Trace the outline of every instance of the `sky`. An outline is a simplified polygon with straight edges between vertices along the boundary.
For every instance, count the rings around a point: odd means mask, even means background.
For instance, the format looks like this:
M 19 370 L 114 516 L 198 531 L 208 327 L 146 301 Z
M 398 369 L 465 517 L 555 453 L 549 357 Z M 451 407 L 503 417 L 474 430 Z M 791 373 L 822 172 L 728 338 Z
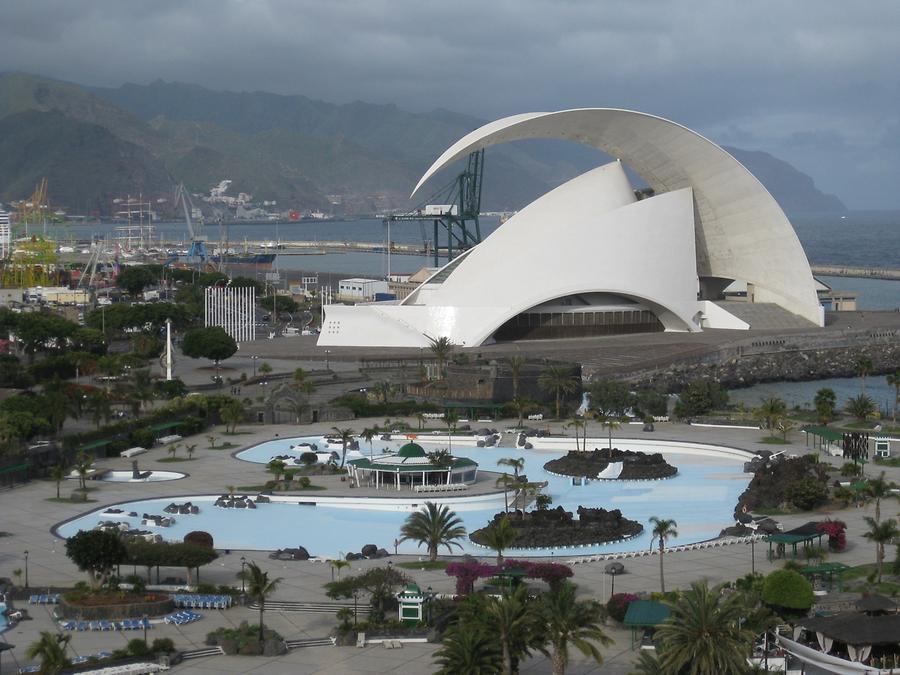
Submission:
M 900 1 L 876 0 L 852 3 L 839 0 L 443 0 L 5 0 L 0 7 L 0 70 L 28 72 L 88 85 L 117 86 L 126 82 L 181 81 L 219 89 L 297 94 L 336 103 L 358 100 L 394 104 L 414 112 L 445 108 L 489 119 L 522 112 L 583 107 L 629 108 L 663 116 L 692 128 L 720 144 L 770 152 L 812 176 L 820 190 L 837 194 L 851 208 L 900 209 Z

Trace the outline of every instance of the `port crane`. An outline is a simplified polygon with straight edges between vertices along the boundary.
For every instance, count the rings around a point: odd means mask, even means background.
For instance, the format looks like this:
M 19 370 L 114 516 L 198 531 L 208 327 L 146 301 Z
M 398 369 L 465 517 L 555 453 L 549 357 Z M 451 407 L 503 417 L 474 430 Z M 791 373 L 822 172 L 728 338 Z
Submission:
M 435 268 L 440 265 L 439 257 L 442 252 L 446 253 L 448 262 L 457 254 L 469 249 L 481 242 L 480 222 L 481 192 L 483 179 L 484 149 L 469 153 L 465 169 L 420 205 L 408 213 L 388 215 L 383 221 L 386 231 L 386 249 L 390 254 L 390 224 L 394 222 L 415 221 L 422 223 L 423 242 L 426 238 L 425 223 L 431 221 L 433 225 L 433 251 Z
M 190 243 L 187 254 L 187 259 L 188 263 L 204 264 L 209 261 L 209 257 L 206 245 L 207 238 L 201 234 L 201 226 L 198 222 L 196 226 L 192 221 L 191 215 L 194 209 L 190 196 L 183 183 L 180 183 L 176 190 L 175 201 L 176 209 L 179 202 L 181 202 L 190 239 Z

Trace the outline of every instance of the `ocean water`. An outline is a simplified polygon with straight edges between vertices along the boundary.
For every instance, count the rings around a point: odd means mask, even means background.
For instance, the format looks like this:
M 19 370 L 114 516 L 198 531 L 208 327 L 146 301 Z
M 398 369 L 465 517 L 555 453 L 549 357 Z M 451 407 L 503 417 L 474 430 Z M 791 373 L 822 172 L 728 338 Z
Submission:
M 900 268 L 900 211 L 851 211 L 844 214 L 806 214 L 791 217 L 792 223 L 811 263 Z M 308 221 L 288 223 L 232 224 L 223 232 L 216 226 L 206 226 L 205 233 L 213 243 L 226 238 L 232 247 L 239 248 L 243 241 L 353 241 L 382 243 L 386 241 L 386 230 L 381 219 L 368 218 L 342 221 Z M 387 256 L 382 253 L 349 252 L 321 255 L 279 256 L 276 265 L 285 271 L 382 276 L 387 272 Z M 900 281 L 828 277 L 823 280 L 837 290 L 856 291 L 859 295 L 859 308 L 865 310 L 900 308 Z M 48 233 L 60 240 L 114 237 L 114 224 L 74 224 L 66 226 L 48 226 Z M 430 227 L 414 222 L 392 223 L 390 237 L 395 243 L 420 244 L 431 239 Z M 433 257 L 391 254 L 390 266 L 391 272 L 408 273 L 433 264 Z M 187 234 L 182 223 L 160 223 L 156 225 L 157 239 L 161 234 L 167 241 L 183 241 Z M 486 237 L 500 225 L 498 217 L 483 217 L 481 221 L 482 236 Z
M 796 407 L 812 409 L 814 396 L 819 389 L 830 388 L 836 393 L 838 407 L 843 407 L 849 398 L 862 394 L 862 386 L 860 378 L 830 378 L 806 382 L 781 382 L 763 383 L 744 388 L 729 391 L 729 400 L 733 403 L 743 403 L 748 407 L 757 407 L 763 399 L 773 397 L 782 398 L 790 408 Z M 895 390 L 888 385 L 884 376 L 868 376 L 865 383 L 865 391 L 875 402 L 881 410 L 889 415 L 893 409 Z
M 679 535 L 670 545 L 681 545 L 713 538 L 725 527 L 733 524 L 733 510 L 749 479 L 739 458 L 720 456 L 698 456 L 665 450 L 666 459 L 680 470 L 677 476 L 667 480 L 626 482 L 595 481 L 586 485 L 573 485 L 571 479 L 549 474 L 541 468 L 547 461 L 563 454 L 507 448 L 480 448 L 453 446 L 453 455 L 473 458 L 483 470 L 497 470 L 497 460 L 504 457 L 523 457 L 529 480 L 548 480 L 547 493 L 553 497 L 553 504 L 574 512 L 579 505 L 621 509 L 624 516 L 647 525 L 650 516 L 663 516 L 677 520 Z M 369 542 L 389 550 L 409 512 L 377 510 L 360 505 L 354 507 L 265 503 L 254 510 L 214 508 L 214 498 L 185 497 L 200 506 L 200 514 L 175 516 L 175 525 L 157 530 L 166 539 L 179 540 L 193 528 L 211 532 L 218 548 L 265 550 L 302 545 L 313 554 L 331 556 L 358 550 Z M 508 554 L 548 556 L 643 550 L 650 546 L 650 534 L 647 530 L 626 542 L 596 546 L 547 550 L 518 549 Z M 462 502 L 455 509 L 469 532 L 485 526 L 496 512 L 503 509 L 503 494 L 490 503 L 467 506 Z M 318 438 L 273 440 L 240 454 L 250 462 L 260 462 L 278 454 L 284 454 L 293 442 L 319 442 Z M 62 525 L 57 533 L 64 538 L 104 520 L 100 509 Z M 123 510 L 159 514 L 172 498 L 136 501 L 117 506 Z M 398 547 L 401 553 L 425 554 L 414 542 L 405 542 Z M 466 541 L 459 552 L 485 555 L 489 552 Z M 386 496 L 415 497 L 414 493 L 386 491 Z M 140 527 L 139 519 L 121 519 L 136 527 Z

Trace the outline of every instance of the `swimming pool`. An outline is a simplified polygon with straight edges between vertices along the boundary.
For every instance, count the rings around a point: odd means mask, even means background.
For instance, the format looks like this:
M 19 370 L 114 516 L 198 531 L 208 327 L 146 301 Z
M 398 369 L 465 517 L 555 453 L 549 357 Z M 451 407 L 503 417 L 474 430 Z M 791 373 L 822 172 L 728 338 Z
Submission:
M 183 478 L 187 475 L 179 472 L 165 471 L 150 471 L 148 476 L 137 478 L 133 478 L 133 472 L 130 470 L 112 470 L 103 474 L 99 480 L 106 482 L 129 482 L 134 483 L 170 481 Z
M 575 486 L 570 478 L 550 475 L 541 467 L 549 460 L 564 453 L 560 450 L 466 447 L 454 440 L 453 454 L 476 460 L 482 470 L 497 470 L 497 460 L 508 456 L 525 458 L 524 472 L 531 481 L 547 481 L 553 504 L 574 512 L 579 505 L 621 510 L 624 516 L 646 525 L 651 515 L 677 520 L 679 535 L 669 545 L 687 544 L 716 537 L 722 528 L 734 524 L 733 510 L 751 475 L 743 473 L 744 454 L 733 450 L 731 455 L 691 443 L 654 444 L 679 471 L 676 477 L 661 481 L 633 482 L 598 481 Z M 200 514 L 175 516 L 175 524 L 158 532 L 168 540 L 180 540 L 191 530 L 203 530 L 212 533 L 216 547 L 244 550 L 271 550 L 304 545 L 312 555 L 331 556 L 359 550 L 368 542 L 390 550 L 408 513 L 429 499 L 409 492 L 385 491 L 385 497 L 378 500 L 352 499 L 327 500 L 312 494 L 304 502 L 260 504 L 256 510 L 214 508 L 215 495 L 188 497 L 200 507 Z M 469 531 L 482 528 L 503 505 L 503 493 L 488 498 L 444 497 L 441 501 L 451 504 Z M 513 554 L 539 556 L 621 552 L 648 548 L 651 535 L 646 531 L 626 542 L 586 547 L 546 549 L 516 549 Z M 274 454 L 290 454 L 286 450 L 299 439 L 278 439 L 238 453 L 238 458 L 265 463 Z M 103 507 L 59 526 L 56 534 L 66 538 L 103 520 Z M 128 512 L 159 514 L 172 498 L 139 500 L 118 506 Z M 400 553 L 425 554 L 414 542 L 405 542 L 399 546 Z M 466 540 L 457 552 L 486 554 L 485 550 Z M 124 519 L 135 528 L 140 529 L 140 518 Z M 616 443 L 622 449 L 629 447 L 627 440 Z M 418 438 L 418 442 L 428 444 L 430 438 Z M 647 450 L 645 442 L 633 444 Z

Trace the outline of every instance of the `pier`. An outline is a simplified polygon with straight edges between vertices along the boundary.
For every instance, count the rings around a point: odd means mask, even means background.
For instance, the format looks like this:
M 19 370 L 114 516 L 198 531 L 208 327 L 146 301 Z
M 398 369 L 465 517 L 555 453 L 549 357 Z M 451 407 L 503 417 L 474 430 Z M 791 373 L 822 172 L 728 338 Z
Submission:
M 900 269 L 894 268 L 870 267 L 861 267 L 834 265 L 817 265 L 813 264 L 811 268 L 813 275 L 846 277 L 880 279 L 887 280 L 900 280 Z

